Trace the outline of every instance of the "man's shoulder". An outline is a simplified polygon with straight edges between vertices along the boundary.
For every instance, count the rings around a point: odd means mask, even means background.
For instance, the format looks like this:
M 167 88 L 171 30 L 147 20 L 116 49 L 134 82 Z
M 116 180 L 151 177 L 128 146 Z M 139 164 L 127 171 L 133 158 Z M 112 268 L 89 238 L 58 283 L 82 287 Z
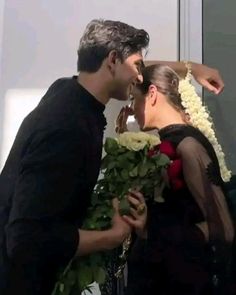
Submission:
M 48 89 L 44 96 L 42 98 L 39 104 L 39 109 L 46 110 L 46 111 L 58 113 L 58 108 L 60 109 L 59 113 L 61 114 L 64 112 L 68 111 L 68 107 L 71 111 L 71 108 L 75 110 L 75 109 L 79 110 L 80 106 L 80 92 L 78 89 L 78 84 L 75 78 L 76 77 L 64 77 L 58 79 L 53 83 L 51 85 Z M 74 109 L 75 105 L 76 103 L 76 109 L 75 107 Z
M 77 77 L 75 76 L 70 76 L 66 77 L 60 77 L 55 80 L 51 85 L 49 88 L 51 88 L 53 86 L 58 86 L 68 84 L 68 85 L 73 83 L 75 82 Z
M 53 82 L 50 86 L 42 99 L 43 100 L 47 98 L 48 97 L 54 96 L 56 95 L 60 95 L 61 93 L 76 87 L 76 82 L 74 76 L 72 77 L 65 77 L 59 78 Z
M 25 123 L 40 129 L 62 126 L 69 126 L 71 127 L 80 125 L 81 127 L 85 125 L 86 119 L 86 115 L 82 104 L 80 101 L 80 94 L 77 88 L 76 79 L 73 77 L 64 77 L 56 80 L 49 88 L 45 94 L 42 98 L 38 105 L 25 119 Z

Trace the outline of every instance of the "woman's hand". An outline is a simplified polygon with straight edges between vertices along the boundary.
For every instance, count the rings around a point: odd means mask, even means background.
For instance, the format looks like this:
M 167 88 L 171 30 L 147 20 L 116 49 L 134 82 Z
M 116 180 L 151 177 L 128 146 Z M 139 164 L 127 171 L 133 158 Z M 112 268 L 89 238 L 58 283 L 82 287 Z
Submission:
M 198 83 L 209 91 L 218 94 L 222 92 L 224 88 L 224 83 L 222 78 L 218 70 L 207 66 L 205 65 L 189 61 L 190 65 L 191 63 L 191 68 L 192 74 L 194 78 Z M 183 78 L 185 77 L 186 73 L 186 67 L 184 63 L 183 62 L 161 61 L 151 60 L 149 61 L 145 61 L 145 65 L 162 64 L 169 66 L 174 70 Z
M 213 68 L 208 67 L 208 66 L 196 63 L 191 62 L 192 74 L 196 81 L 205 88 L 209 91 L 218 94 L 222 92 L 224 88 L 224 83 L 222 79 L 218 70 Z
M 123 106 L 116 120 L 115 126 L 115 132 L 119 134 L 123 133 L 127 131 L 128 131 L 127 125 L 127 121 L 129 116 L 133 115 L 133 109 L 129 106 L 125 106 L 124 108 Z
M 128 200 L 131 206 L 130 212 L 130 216 L 123 216 L 124 220 L 131 226 L 134 228 L 137 235 L 142 238 L 145 239 L 147 238 L 147 231 L 146 227 L 147 217 L 147 207 L 143 196 L 140 192 L 132 190 L 133 191 L 130 191 L 128 196 Z

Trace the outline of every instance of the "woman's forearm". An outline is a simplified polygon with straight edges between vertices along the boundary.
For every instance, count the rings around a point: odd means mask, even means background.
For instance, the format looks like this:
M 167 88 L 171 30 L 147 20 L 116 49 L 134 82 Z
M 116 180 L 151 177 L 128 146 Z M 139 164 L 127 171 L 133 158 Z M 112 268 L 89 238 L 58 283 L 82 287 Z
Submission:
M 185 77 L 187 73 L 187 69 L 184 63 L 183 62 L 175 61 L 161 61 L 153 60 L 149 60 L 144 62 L 145 64 L 145 66 L 156 64 L 161 64 L 166 65 L 170 67 L 175 71 L 176 71 L 181 78 L 183 78 Z

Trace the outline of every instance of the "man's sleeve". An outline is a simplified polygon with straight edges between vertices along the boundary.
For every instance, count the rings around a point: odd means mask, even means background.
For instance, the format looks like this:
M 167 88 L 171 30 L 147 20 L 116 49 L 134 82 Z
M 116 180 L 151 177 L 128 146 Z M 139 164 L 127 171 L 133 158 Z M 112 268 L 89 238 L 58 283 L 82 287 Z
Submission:
M 86 190 L 85 173 L 85 135 L 78 131 L 58 130 L 54 130 L 49 132 L 39 131 L 36 133 L 23 156 L 12 202 L 12 206 L 10 214 L 9 222 L 6 228 L 7 246 L 7 251 L 12 264 L 18 267 L 20 264 L 26 273 L 24 273 L 25 280 L 32 275 L 36 278 L 41 276 L 46 268 L 64 266 L 74 255 L 78 246 L 79 238 L 78 228 L 73 222 L 69 220 L 68 212 L 75 206 L 83 205 L 83 198 Z M 35 274 L 31 274 L 27 273 L 27 269 L 31 269 Z

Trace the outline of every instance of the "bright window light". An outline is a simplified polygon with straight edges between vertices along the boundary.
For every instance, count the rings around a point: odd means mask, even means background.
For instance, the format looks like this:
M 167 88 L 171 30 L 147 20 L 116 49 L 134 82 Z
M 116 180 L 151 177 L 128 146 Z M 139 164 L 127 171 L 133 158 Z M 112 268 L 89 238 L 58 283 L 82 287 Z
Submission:
M 3 139 L 1 155 L 0 162 L 2 168 L 6 160 L 18 130 L 25 116 L 26 116 L 35 108 L 46 91 L 46 89 L 9 89 L 6 93 L 5 97 L 4 110 L 3 135 Z
M 135 121 L 135 120 L 134 116 L 129 116 L 127 122 L 128 123 L 134 123 Z

